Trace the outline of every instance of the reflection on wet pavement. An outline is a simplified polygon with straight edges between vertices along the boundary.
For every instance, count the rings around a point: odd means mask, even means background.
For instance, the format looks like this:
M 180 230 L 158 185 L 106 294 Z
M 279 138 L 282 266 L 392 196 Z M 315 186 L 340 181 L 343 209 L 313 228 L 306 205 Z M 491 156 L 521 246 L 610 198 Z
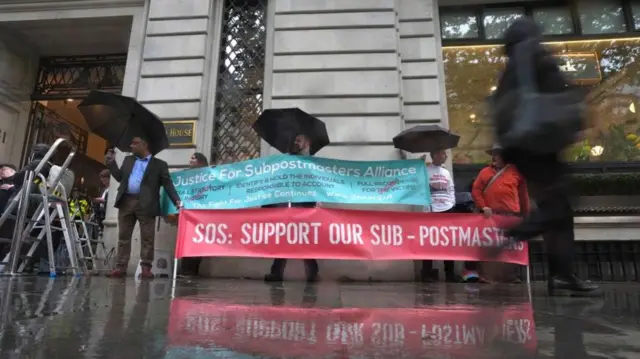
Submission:
M 534 287 L 531 299 L 525 285 L 463 285 L 392 283 L 358 284 L 322 283 L 310 286 L 303 283 L 287 283 L 283 286 L 267 285 L 261 282 L 237 280 L 217 280 L 177 281 L 174 299 L 172 299 L 172 281 L 157 279 L 152 282 L 101 278 L 16 278 L 0 277 L 0 358 L 118 358 L 467 358 L 637 358 L 640 351 L 640 294 L 637 284 L 605 284 L 605 298 L 598 299 L 548 298 L 541 286 Z

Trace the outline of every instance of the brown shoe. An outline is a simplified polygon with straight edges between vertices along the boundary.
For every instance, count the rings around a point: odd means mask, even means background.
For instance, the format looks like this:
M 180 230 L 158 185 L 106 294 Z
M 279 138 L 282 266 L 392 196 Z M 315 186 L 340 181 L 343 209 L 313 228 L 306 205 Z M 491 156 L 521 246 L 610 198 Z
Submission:
M 115 270 L 110 273 L 106 275 L 108 276 L 106 277 L 115 278 L 122 278 L 126 276 L 126 272 L 118 269 Z
M 154 274 L 151 272 L 151 268 L 146 266 L 142 266 L 141 269 L 140 278 L 143 279 L 152 279 L 154 278 Z

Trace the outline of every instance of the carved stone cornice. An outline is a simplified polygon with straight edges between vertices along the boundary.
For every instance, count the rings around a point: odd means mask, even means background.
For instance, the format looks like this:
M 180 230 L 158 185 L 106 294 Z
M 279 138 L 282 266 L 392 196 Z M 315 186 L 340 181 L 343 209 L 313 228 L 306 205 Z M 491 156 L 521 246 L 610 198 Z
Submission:
M 62 10 L 95 9 L 121 7 L 135 7 L 144 5 L 145 0 L 60 0 L 0 0 L 0 13 L 39 11 L 58 11 Z

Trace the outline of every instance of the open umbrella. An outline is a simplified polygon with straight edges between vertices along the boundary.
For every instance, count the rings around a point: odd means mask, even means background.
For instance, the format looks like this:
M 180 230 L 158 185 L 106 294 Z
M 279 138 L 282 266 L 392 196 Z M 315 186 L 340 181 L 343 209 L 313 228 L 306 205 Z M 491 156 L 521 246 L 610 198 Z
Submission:
M 154 155 L 170 146 L 164 125 L 158 117 L 132 98 L 94 90 L 77 106 L 84 117 L 91 131 L 122 151 L 129 152 L 133 137 L 144 137 L 148 141 L 150 150 Z
M 325 123 L 317 118 L 305 112 L 298 108 L 286 108 L 284 109 L 269 109 L 264 111 L 253 125 L 253 129 L 259 134 L 259 136 L 281 152 L 285 153 L 289 152 L 292 143 L 296 136 L 302 134 L 306 136 L 310 139 L 311 143 L 310 154 L 314 154 L 330 143 Z
M 432 152 L 453 148 L 457 146 L 460 137 L 450 132 L 449 130 L 437 125 L 418 125 L 402 132 L 393 138 L 394 147 L 411 153 Z

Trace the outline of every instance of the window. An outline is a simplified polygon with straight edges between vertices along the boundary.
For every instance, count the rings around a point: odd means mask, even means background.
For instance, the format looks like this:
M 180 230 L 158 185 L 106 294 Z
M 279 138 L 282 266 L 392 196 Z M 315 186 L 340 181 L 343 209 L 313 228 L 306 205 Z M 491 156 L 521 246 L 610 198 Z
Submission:
M 620 1 L 602 0 L 584 0 L 578 3 L 578 10 L 583 34 L 621 33 L 627 31 L 626 26 L 623 8 Z
M 570 34 L 574 32 L 571 12 L 569 8 L 565 7 L 551 7 L 547 8 L 540 8 L 533 10 L 533 20 L 542 27 L 544 35 L 555 35 Z
M 477 20 L 475 13 L 452 13 L 450 14 L 442 14 L 441 19 L 441 28 L 442 38 L 447 39 L 477 38 L 479 36 Z
M 568 78 L 580 85 L 588 92 L 589 120 L 591 126 L 586 132 L 583 140 L 567 150 L 566 155 L 569 161 L 640 161 L 640 37 L 621 40 L 591 40 L 548 43 L 548 48 L 555 54 Z M 485 151 L 491 147 L 493 140 L 493 130 L 487 110 L 486 103 L 496 84 L 505 62 L 501 46 L 451 46 L 443 48 L 448 113 L 451 130 L 461 136 L 458 147 L 453 150 L 453 163 L 485 163 L 490 160 Z
M 634 4 L 631 4 L 632 17 L 633 15 L 634 29 L 636 30 L 640 30 L 640 3 L 633 3 Z
M 507 28 L 518 18 L 524 15 L 524 9 L 520 8 L 512 8 L 508 9 L 488 9 L 483 12 L 483 22 L 485 30 L 485 35 L 487 39 L 498 39 L 502 38 Z

